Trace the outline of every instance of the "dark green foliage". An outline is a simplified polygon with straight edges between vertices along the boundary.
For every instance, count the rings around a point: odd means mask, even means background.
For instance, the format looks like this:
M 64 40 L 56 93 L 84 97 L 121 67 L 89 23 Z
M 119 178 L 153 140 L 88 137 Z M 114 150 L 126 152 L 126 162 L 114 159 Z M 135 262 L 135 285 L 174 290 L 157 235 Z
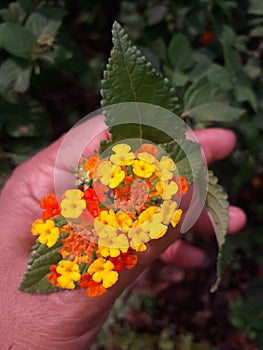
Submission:
M 48 281 L 47 274 L 50 273 L 50 266 L 54 264 L 56 265 L 61 259 L 61 255 L 57 252 L 62 246 L 62 242 L 60 238 L 57 243 L 53 247 L 49 248 L 45 244 L 40 244 L 38 240 L 32 248 L 32 250 L 28 264 L 27 270 L 24 275 L 20 285 L 19 289 L 25 292 L 34 293 L 44 293 L 53 292 L 61 290 L 53 285 Z

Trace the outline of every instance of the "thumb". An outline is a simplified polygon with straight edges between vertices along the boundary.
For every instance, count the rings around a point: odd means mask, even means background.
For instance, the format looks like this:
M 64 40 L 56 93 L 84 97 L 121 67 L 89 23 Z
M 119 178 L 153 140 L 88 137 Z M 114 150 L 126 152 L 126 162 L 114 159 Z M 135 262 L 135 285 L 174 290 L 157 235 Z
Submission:
M 91 119 L 85 123 L 86 128 L 81 125 L 76 128 L 72 134 L 74 138 L 65 136 L 41 152 L 18 168 L 6 185 L 1 195 L 1 210 L 0 217 L 6 224 L 3 236 L 6 245 L 2 249 L 2 262 L 0 266 L 1 281 L 4 287 L 0 289 L 0 304 L 2 315 L 1 333 L 6 335 L 4 341 L 3 348 L 17 347 L 22 350 L 31 348 L 46 349 L 82 349 L 90 345 L 104 321 L 114 302 L 120 294 L 142 271 L 147 266 L 163 252 L 170 243 L 176 239 L 179 234 L 179 230 L 170 230 L 167 235 L 157 241 L 149 242 L 147 251 L 139 254 L 139 264 L 131 271 L 123 270 L 117 283 L 98 299 L 88 299 L 83 290 L 63 291 L 52 294 L 29 294 L 16 290 L 25 269 L 32 243 L 30 227 L 34 219 L 40 215 L 39 202 L 44 195 L 55 191 L 54 174 L 54 169 L 58 168 L 61 172 L 61 188 L 68 188 L 70 179 L 67 177 L 68 169 L 71 164 L 71 159 L 76 157 L 76 149 L 79 144 L 77 136 L 85 137 L 88 141 L 90 154 L 97 148 L 100 140 L 107 137 L 106 128 L 102 121 L 102 117 Z M 80 143 L 77 155 L 83 152 L 84 143 Z M 58 152 L 62 154 L 61 161 L 57 164 Z

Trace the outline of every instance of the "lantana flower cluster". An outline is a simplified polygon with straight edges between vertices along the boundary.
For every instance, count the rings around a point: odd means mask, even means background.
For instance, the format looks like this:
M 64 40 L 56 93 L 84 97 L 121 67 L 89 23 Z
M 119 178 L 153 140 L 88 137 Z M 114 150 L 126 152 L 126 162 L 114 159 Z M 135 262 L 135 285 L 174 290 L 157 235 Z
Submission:
M 55 194 L 49 194 L 42 199 L 40 206 L 43 210 L 42 219 L 37 219 L 32 226 L 32 235 L 38 235 L 39 242 L 50 248 L 58 247 L 61 259 L 58 263 L 50 266 L 50 272 L 47 276 L 50 283 L 59 288 L 67 289 L 84 288 L 89 297 L 102 295 L 118 281 L 120 271 L 133 269 L 136 265 L 138 260 L 138 253 L 147 250 L 147 242 L 163 237 L 166 233 L 170 224 L 175 228 L 180 220 L 183 211 L 179 207 L 180 199 L 188 190 L 188 184 L 185 178 L 179 175 L 174 161 L 153 144 L 143 144 L 134 151 L 130 145 L 122 143 L 113 146 L 108 156 L 102 155 L 95 155 L 89 158 L 84 158 L 77 168 L 77 188 L 69 189 L 58 200 Z

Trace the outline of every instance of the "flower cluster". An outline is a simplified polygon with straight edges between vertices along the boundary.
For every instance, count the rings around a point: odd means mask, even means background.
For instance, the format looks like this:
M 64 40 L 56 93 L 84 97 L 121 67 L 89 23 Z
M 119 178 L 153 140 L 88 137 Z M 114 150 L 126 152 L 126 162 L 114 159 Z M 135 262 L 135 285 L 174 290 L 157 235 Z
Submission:
M 43 210 L 42 219 L 38 219 L 33 223 L 32 230 L 33 235 L 39 235 L 39 242 L 50 248 L 56 245 L 61 257 L 59 262 L 50 266 L 50 272 L 47 277 L 50 283 L 58 288 L 73 289 L 78 287 L 86 289 L 86 294 L 91 297 L 101 295 L 117 282 L 120 270 L 134 268 L 138 259 L 137 252 L 146 251 L 148 241 L 162 237 L 166 234 L 169 225 L 176 226 L 180 220 L 183 211 L 179 208 L 180 197 L 188 192 L 188 184 L 185 178 L 178 174 L 175 162 L 155 146 L 151 144 L 144 144 L 134 151 L 130 145 L 121 143 L 113 146 L 109 155 L 96 155 L 88 159 L 83 159 L 77 170 L 77 188 L 67 190 L 59 200 L 53 193 L 44 197 L 40 205 Z

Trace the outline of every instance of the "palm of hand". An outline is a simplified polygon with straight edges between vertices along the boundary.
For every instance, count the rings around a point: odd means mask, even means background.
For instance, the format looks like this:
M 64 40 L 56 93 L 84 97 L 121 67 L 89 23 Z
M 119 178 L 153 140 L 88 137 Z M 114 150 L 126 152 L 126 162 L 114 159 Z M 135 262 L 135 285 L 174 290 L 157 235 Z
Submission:
M 10 179 L 1 194 L 0 201 L 1 207 L 0 218 L 4 229 L 2 233 L 2 260 L 1 267 L 2 285 L 1 292 L 2 296 L 1 303 L 2 318 L 1 316 L 1 333 L 6 335 L 3 344 L 3 349 L 11 347 L 22 349 L 85 349 L 91 343 L 102 324 L 115 299 L 122 291 L 140 272 L 146 266 L 161 254 L 170 243 L 174 242 L 174 234 L 169 236 L 157 247 L 150 244 L 149 250 L 141 260 L 139 267 L 120 278 L 118 285 L 110 290 L 98 300 L 87 298 L 82 290 L 76 291 L 65 291 L 46 295 L 28 294 L 18 291 L 17 287 L 25 270 L 28 258 L 34 238 L 30 233 L 31 223 L 42 214 L 38 204 L 42 197 L 48 193 L 54 193 L 54 168 L 56 155 L 62 140 L 59 140 L 19 167 Z M 104 134 L 94 140 L 93 145 L 90 149 L 96 149 L 100 138 L 106 137 L 104 124 L 98 122 L 93 124 L 98 132 L 104 130 Z M 175 263 L 181 260 L 180 255 L 173 254 L 170 247 L 164 257 L 165 261 Z M 233 139 L 224 154 L 216 157 L 221 158 L 230 152 L 234 144 Z M 239 227 L 244 224 L 245 219 L 241 220 L 239 216 Z M 94 127 L 90 129 L 94 132 Z

